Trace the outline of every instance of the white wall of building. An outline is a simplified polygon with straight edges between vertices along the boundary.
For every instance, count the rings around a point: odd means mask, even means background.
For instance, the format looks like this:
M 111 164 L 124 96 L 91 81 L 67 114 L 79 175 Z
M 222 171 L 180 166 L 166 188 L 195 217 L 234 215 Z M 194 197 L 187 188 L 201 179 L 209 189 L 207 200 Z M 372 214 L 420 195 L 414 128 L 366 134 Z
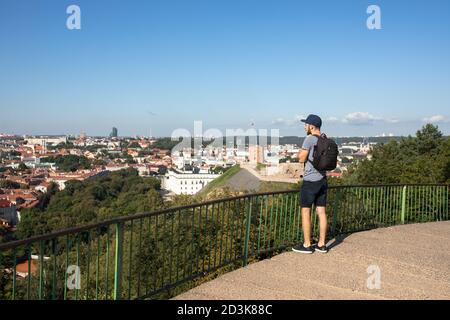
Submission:
M 44 137 L 38 138 L 40 137 L 30 138 L 26 138 L 26 140 L 28 143 L 28 145 L 41 145 L 41 146 L 53 144 L 51 145 L 57 145 L 61 143 L 67 143 L 67 137 L 65 136 L 61 136 L 63 137 Z
M 220 176 L 220 174 L 209 174 L 201 173 L 195 174 L 179 173 L 172 171 L 168 171 L 162 180 L 162 188 L 173 192 L 176 194 L 188 194 L 192 195 L 198 192 L 210 182 L 216 178 Z

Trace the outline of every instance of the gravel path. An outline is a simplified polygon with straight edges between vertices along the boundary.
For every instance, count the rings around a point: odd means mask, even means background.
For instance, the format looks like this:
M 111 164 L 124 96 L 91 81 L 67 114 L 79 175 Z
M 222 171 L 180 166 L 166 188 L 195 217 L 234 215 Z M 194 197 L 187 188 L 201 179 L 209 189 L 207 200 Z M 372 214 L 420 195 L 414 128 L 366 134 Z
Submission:
M 450 251 L 448 247 L 450 240 L 450 221 L 389 227 L 350 235 L 334 246 L 330 240 L 332 248 L 328 254 L 315 253 L 311 255 L 300 254 L 291 251 L 228 273 L 178 296 L 174 299 L 230 299 L 234 300 L 247 299 L 450 299 Z M 367 282 L 370 275 L 366 269 L 372 265 L 380 269 L 380 289 L 368 289 Z
M 257 191 L 259 188 L 261 183 L 260 179 L 259 179 L 248 171 L 248 170 L 241 168 L 241 170 L 236 173 L 226 182 L 225 186 L 227 186 L 234 190 L 238 191 L 245 190 L 253 190 Z

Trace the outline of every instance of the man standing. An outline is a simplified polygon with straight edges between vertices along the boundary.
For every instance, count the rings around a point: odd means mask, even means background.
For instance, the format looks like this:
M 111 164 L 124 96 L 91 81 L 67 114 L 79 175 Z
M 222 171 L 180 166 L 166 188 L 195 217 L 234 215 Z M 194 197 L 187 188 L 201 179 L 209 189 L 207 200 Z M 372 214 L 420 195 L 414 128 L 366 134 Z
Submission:
M 303 183 L 300 190 L 301 204 L 302 225 L 304 238 L 304 242 L 292 248 L 293 251 L 297 252 L 310 254 L 316 251 L 323 253 L 329 252 L 326 246 L 327 219 L 326 214 L 327 184 L 326 171 L 318 171 L 313 165 L 313 159 L 314 149 L 321 135 L 320 129 L 322 125 L 322 121 L 319 116 L 311 114 L 306 119 L 300 120 L 304 123 L 304 128 L 307 134 L 302 146 L 302 150 L 299 153 L 299 161 L 305 164 L 304 167 Z M 314 249 L 311 243 L 311 208 L 314 203 L 319 219 L 319 228 L 320 230 L 319 241 Z

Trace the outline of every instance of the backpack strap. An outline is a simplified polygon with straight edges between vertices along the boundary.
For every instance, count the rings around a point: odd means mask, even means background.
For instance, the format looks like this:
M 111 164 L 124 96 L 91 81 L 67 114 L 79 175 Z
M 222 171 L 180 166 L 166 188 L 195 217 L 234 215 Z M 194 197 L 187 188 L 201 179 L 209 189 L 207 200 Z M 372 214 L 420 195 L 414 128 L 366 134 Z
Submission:
M 313 161 L 309 160 L 309 153 L 308 156 L 307 160 L 304 164 L 305 169 L 306 167 L 306 163 L 309 162 L 313 165 Z M 313 136 L 317 137 L 318 139 L 322 136 L 315 134 L 310 134 Z
M 325 138 L 326 140 L 327 137 L 325 133 L 321 133 L 321 135 L 313 134 L 311 134 L 319 139 L 322 138 Z M 309 154 L 308 157 L 307 161 L 305 162 L 305 166 L 306 168 L 306 163 L 307 162 L 310 162 L 313 166 L 314 168 L 313 161 L 309 160 Z

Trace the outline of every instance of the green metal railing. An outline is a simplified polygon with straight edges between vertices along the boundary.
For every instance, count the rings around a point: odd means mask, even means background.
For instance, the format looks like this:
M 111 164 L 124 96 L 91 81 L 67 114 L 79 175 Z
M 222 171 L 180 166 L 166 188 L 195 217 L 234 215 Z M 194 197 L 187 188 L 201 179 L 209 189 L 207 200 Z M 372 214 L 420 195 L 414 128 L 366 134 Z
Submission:
M 217 271 L 221 272 L 247 265 L 251 259 L 260 259 L 290 247 L 302 240 L 299 190 L 251 194 L 119 218 L 22 240 L 0 244 L 0 299 L 124 299 L 167 298 L 186 290 L 207 279 Z M 401 224 L 449 220 L 449 185 L 366 185 L 362 186 L 338 186 L 329 188 L 327 212 L 329 219 L 328 239 L 343 234 Z M 318 237 L 318 226 L 317 215 L 311 215 L 314 238 Z

